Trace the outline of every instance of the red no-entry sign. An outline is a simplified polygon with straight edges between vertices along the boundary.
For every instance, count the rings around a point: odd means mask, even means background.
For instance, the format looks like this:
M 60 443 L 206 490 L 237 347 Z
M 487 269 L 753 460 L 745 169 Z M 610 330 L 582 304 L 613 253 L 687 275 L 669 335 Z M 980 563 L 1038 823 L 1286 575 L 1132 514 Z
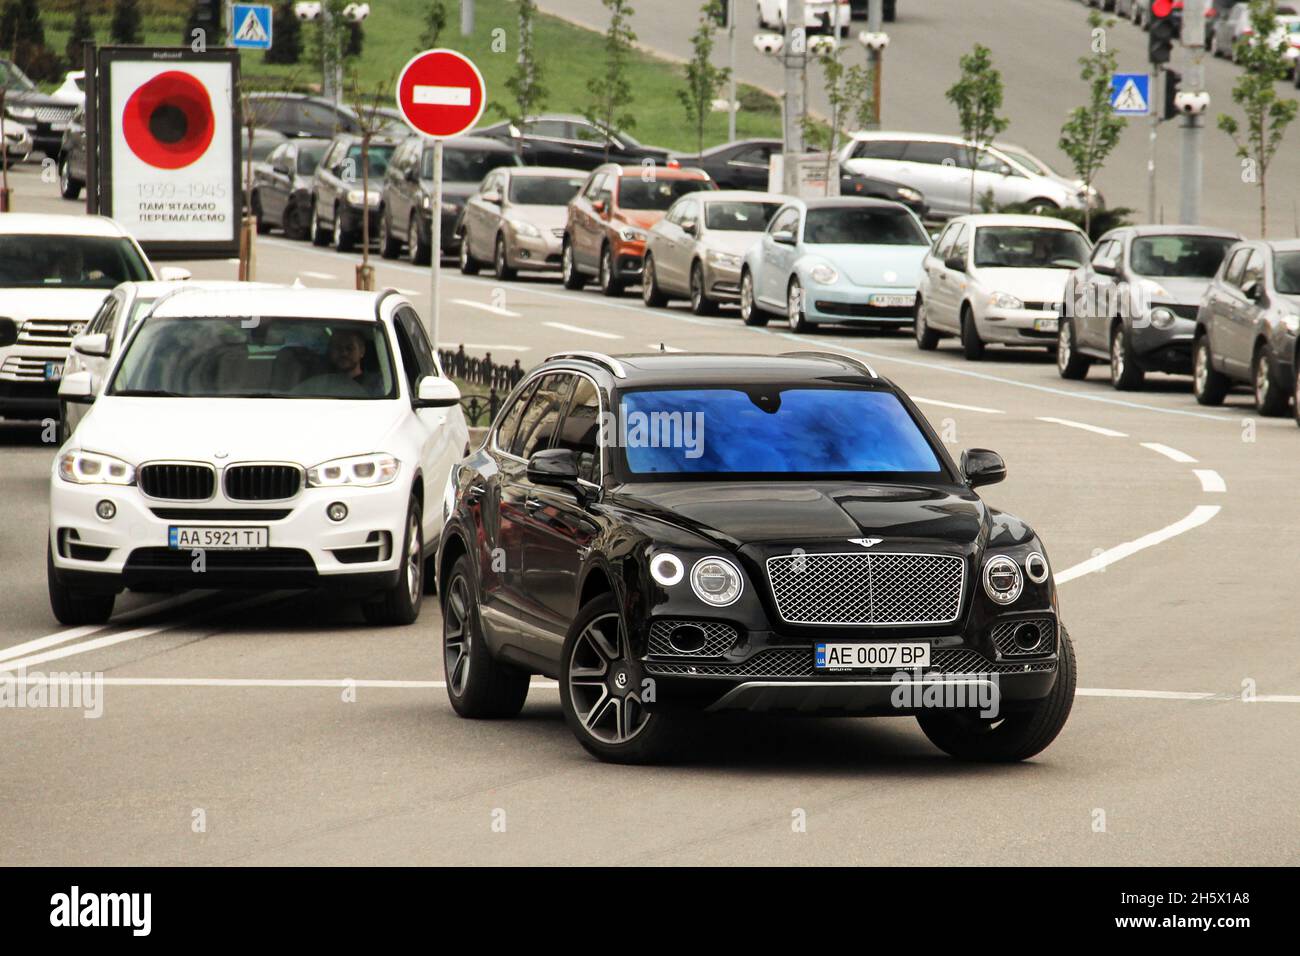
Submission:
M 473 62 L 458 52 L 447 49 L 433 49 L 418 54 L 409 61 L 399 75 L 396 94 L 398 107 L 408 124 L 429 137 L 442 138 L 457 136 L 471 129 L 481 117 L 485 104 L 485 87 L 482 75 Z

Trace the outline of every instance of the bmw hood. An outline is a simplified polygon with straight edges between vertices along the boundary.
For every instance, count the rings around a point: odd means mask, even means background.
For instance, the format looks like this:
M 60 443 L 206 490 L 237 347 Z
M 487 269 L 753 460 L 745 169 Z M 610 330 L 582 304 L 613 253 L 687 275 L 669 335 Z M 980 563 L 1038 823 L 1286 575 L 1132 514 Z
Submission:
M 980 268 L 976 274 L 980 282 L 989 293 L 998 292 L 1007 293 L 1027 302 L 1062 302 L 1065 286 L 1073 270 L 1065 268 L 1056 269 L 1044 268 Z
M 918 285 L 922 262 L 928 250 L 928 246 L 821 245 L 808 247 L 807 253 L 809 260 L 820 259 L 829 262 L 853 283 L 859 286 L 893 288 L 914 290 Z
M 69 320 L 90 322 L 111 291 L 110 289 L 83 289 L 33 288 L 0 290 L 0 316 L 9 317 L 19 321 L 36 318 Z

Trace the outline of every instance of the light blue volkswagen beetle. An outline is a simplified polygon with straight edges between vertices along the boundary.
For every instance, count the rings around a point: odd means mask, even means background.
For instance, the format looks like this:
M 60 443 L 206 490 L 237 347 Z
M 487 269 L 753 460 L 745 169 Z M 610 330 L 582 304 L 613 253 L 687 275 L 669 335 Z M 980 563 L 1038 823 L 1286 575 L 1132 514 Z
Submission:
M 923 260 L 931 240 L 917 215 L 896 202 L 861 198 L 790 200 L 773 217 L 760 242 L 755 243 L 743 260 L 740 288 L 741 312 L 746 325 L 766 325 L 771 314 L 785 314 L 793 332 L 804 332 L 817 323 L 849 323 L 893 327 L 911 324 Z

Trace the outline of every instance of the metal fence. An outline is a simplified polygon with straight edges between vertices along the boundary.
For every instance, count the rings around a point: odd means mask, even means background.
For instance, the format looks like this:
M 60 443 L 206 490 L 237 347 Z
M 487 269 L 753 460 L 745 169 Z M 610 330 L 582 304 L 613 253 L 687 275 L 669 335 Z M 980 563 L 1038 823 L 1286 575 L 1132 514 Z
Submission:
M 476 393 L 462 397 L 462 406 L 467 419 L 471 425 L 489 424 L 495 417 L 501 401 L 526 373 L 517 358 L 509 364 L 502 364 L 494 361 L 490 352 L 478 357 L 468 355 L 463 345 L 454 350 L 439 350 L 439 357 L 445 374 L 469 384 L 486 387 L 486 394 Z

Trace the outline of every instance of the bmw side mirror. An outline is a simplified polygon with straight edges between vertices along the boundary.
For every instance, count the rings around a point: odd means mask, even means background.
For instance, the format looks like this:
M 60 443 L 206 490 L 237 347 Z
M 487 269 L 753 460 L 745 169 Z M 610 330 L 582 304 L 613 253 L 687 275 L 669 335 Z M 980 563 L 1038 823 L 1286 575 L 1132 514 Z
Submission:
M 578 469 L 576 457 L 571 449 L 553 448 L 538 451 L 532 455 L 527 464 L 527 478 L 535 484 L 563 487 L 575 486 L 578 479 Z
M 18 324 L 13 318 L 0 318 L 0 347 L 4 347 L 12 345 L 16 343 L 18 338 Z
M 968 484 L 972 488 L 1000 482 L 1006 478 L 1006 466 L 1004 460 L 998 453 L 985 449 L 972 448 L 963 452 L 961 460 L 961 471 Z
M 108 336 L 104 333 L 78 335 L 71 342 L 73 350 L 84 356 L 93 357 L 105 357 L 109 354 L 108 345 Z
M 58 390 L 58 398 L 63 401 L 78 404 L 88 404 L 94 402 L 94 390 L 92 376 L 89 371 L 78 371 L 66 376 L 61 380 Z
M 461 394 L 455 383 L 449 379 L 439 376 L 428 375 L 421 378 L 417 384 L 416 399 L 413 405 L 417 408 L 442 408 L 454 406 L 460 402 Z

